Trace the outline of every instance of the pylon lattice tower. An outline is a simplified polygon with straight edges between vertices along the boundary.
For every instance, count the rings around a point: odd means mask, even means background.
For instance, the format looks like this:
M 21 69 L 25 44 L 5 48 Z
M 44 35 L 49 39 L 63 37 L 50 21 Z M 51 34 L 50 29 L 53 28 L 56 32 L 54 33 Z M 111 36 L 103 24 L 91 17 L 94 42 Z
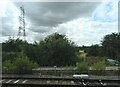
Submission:
M 20 13 L 21 13 L 19 17 L 19 25 L 20 23 L 19 28 L 18 35 L 19 37 L 22 36 L 24 37 L 24 40 L 26 35 L 25 29 L 26 29 L 25 16 L 25 11 L 23 6 L 21 6 L 20 9 Z

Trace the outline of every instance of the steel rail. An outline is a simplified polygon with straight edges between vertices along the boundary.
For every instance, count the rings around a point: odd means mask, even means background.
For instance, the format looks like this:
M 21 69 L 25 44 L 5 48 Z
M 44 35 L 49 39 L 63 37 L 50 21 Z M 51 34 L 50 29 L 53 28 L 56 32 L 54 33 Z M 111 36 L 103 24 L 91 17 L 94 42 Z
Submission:
M 36 81 L 42 81 L 42 80 L 46 81 L 50 80 L 51 82 L 51 80 L 58 81 L 64 81 L 62 82 L 67 81 L 72 81 L 77 84 L 56 84 L 52 83 L 48 84 L 43 84 L 37 83 L 39 84 L 35 83 L 23 83 L 25 84 L 21 83 L 14 83 L 16 82 L 12 83 L 8 82 L 4 82 L 2 87 L 45 87 L 43 86 L 48 87 L 60 87 L 58 86 L 62 87 L 66 87 L 68 86 L 71 87 L 69 86 L 75 87 L 82 86 L 87 87 L 91 87 L 96 86 L 94 87 L 99 86 L 106 86 L 106 87 L 110 86 L 114 86 L 114 85 L 119 87 L 120 85 L 120 80 L 106 79 L 94 79 L 90 78 L 92 79 L 88 78 L 71 78 L 73 77 L 69 78 L 56 78 L 58 77 L 54 78 L 56 77 L 52 78 L 49 77 L 43 78 L 38 77 L 40 78 L 31 77 L 27 78 L 28 77 L 25 78 L 21 77 L 23 78 L 19 78 L 13 77 L 15 78 L 5 77 L 2 79 L 7 79 L 9 81 L 12 79 L 12 80 L 17 79 L 17 81 L 21 79 L 23 80 L 27 80 L 31 81 L 35 80 Z

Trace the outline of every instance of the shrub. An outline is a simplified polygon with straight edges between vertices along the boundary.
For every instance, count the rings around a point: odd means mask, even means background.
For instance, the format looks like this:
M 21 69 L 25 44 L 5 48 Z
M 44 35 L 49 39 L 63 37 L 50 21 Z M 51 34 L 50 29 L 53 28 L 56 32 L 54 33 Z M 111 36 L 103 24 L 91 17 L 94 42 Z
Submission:
M 7 61 L 3 62 L 3 73 L 15 73 L 16 67 L 10 60 L 5 60 Z
M 32 73 L 32 69 L 39 67 L 38 66 L 38 64 L 34 62 L 29 60 L 29 59 L 26 55 L 22 54 L 20 54 L 18 58 L 15 58 L 17 59 L 12 62 L 9 60 L 5 61 L 3 64 L 3 69 L 5 73 L 10 73 L 23 74 L 31 74 Z M 8 72 L 5 72 L 6 71 Z
M 34 62 L 29 60 L 29 58 L 25 55 L 21 55 L 15 60 L 16 72 L 19 74 L 25 74 L 32 73 L 32 69 L 36 68 L 38 66 L 37 63 Z
M 94 64 L 93 64 L 92 68 L 93 66 L 93 69 L 98 70 L 104 70 L 106 66 L 106 65 L 104 61 L 100 61 L 98 62 Z
M 77 64 L 77 70 L 84 71 L 84 70 L 88 70 L 88 64 L 84 62 L 81 62 Z

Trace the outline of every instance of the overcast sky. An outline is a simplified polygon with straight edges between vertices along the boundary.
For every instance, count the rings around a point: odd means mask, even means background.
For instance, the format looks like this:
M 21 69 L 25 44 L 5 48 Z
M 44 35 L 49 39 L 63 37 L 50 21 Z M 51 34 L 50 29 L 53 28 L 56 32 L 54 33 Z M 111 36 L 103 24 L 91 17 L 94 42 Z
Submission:
M 1 21 L 0 26 L 2 26 L 0 29 L 1 31 L 2 29 L 2 34 L 0 37 L 0 42 L 7 40 L 9 36 L 12 36 L 17 37 L 19 25 L 18 16 L 20 16 L 20 6 L 23 5 L 24 5 L 26 22 L 26 38 L 28 42 L 40 41 L 40 40 L 45 38 L 46 36 L 51 34 L 57 32 L 61 34 L 65 34 L 67 37 L 78 45 L 80 46 L 84 45 L 88 46 L 89 45 L 95 44 L 99 44 L 102 39 L 105 35 L 110 34 L 114 32 L 118 32 L 118 1 L 110 2 L 110 0 L 106 0 L 106 2 L 4 2 L 0 3 L 0 15 Z

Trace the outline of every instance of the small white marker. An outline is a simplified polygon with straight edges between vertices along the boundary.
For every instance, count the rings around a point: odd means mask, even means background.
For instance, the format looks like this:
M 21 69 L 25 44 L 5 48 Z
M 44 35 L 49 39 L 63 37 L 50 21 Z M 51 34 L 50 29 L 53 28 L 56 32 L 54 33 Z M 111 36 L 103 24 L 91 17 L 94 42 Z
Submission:
M 19 80 L 17 80 L 13 83 L 15 83 L 19 82 Z
M 72 84 L 74 84 L 74 81 L 71 81 Z
M 27 80 L 25 80 L 21 83 L 23 83 L 27 82 Z
M 86 85 L 83 79 L 82 81 L 83 85 Z
M 9 80 L 5 83 L 9 83 L 13 80 Z
M 101 83 L 99 84 L 104 85 L 104 83 L 100 80 L 98 81 Z
M 1 83 L 6 80 L 4 79 L 2 80 L 0 80 L 0 84 Z

